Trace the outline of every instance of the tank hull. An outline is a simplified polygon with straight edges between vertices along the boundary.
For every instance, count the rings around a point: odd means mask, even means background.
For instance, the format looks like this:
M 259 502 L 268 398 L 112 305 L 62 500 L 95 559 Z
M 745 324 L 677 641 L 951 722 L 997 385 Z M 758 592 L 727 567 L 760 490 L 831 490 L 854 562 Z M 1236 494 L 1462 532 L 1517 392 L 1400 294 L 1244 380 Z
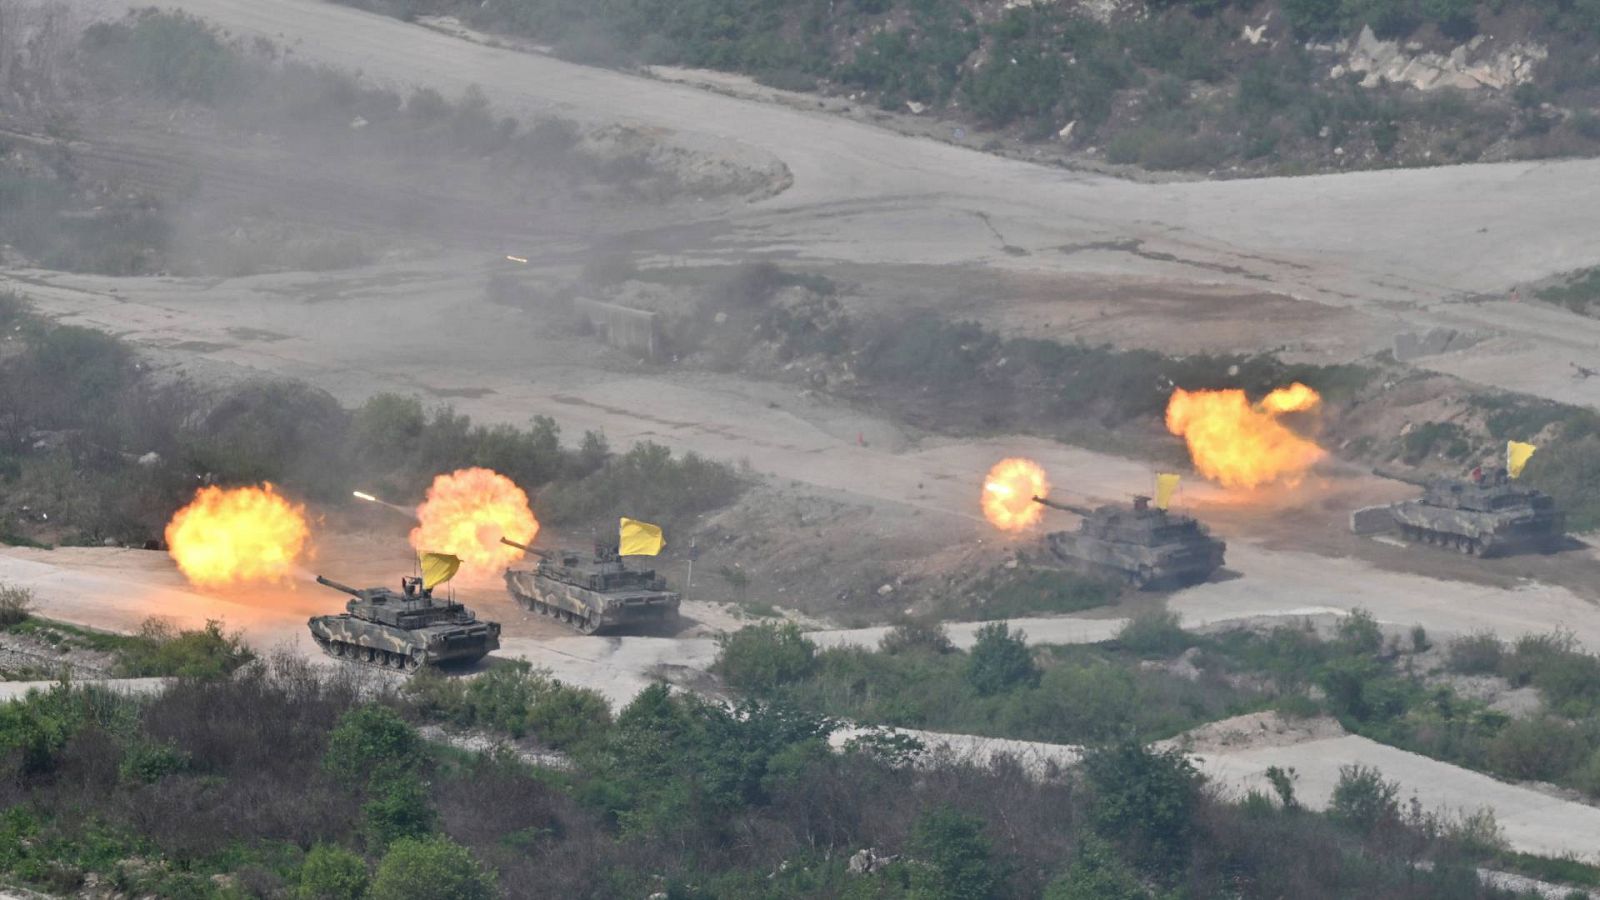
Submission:
M 499 629 L 497 624 L 488 622 L 440 625 L 416 629 L 405 629 L 357 618 L 346 614 L 313 617 L 307 622 L 313 638 L 326 653 L 339 659 L 399 670 L 415 670 L 425 665 L 464 664 L 475 662 L 499 647 Z
M 674 591 L 652 590 L 595 591 L 560 581 L 535 571 L 510 570 L 504 573 L 508 591 L 519 604 L 531 611 L 554 618 L 585 634 L 659 625 L 677 621 L 681 597 Z
M 1446 509 L 1417 500 L 1399 502 L 1390 508 L 1401 536 L 1413 542 L 1439 546 L 1469 555 L 1494 556 L 1554 549 L 1565 531 L 1564 514 L 1554 509 L 1518 510 L 1504 513 Z
M 1072 532 L 1057 532 L 1047 535 L 1046 541 L 1053 553 L 1072 569 L 1088 574 L 1122 581 L 1139 590 L 1173 589 L 1203 582 L 1224 564 L 1225 542 L 1208 536 L 1177 542 L 1154 544 L 1114 541 Z

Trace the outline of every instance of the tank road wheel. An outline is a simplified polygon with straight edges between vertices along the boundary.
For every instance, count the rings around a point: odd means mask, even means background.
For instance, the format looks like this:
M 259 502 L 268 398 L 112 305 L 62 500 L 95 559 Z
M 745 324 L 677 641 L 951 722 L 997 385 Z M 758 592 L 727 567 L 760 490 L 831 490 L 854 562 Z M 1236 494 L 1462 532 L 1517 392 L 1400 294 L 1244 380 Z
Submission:
M 415 671 L 421 668 L 423 664 L 424 651 L 420 650 L 412 650 L 412 652 L 404 661 L 404 666 L 406 670 Z
M 376 648 L 365 648 L 365 661 L 371 664 L 380 664 L 380 655 L 381 651 Z
M 1464 555 L 1471 555 L 1472 551 L 1472 546 L 1474 542 L 1471 538 L 1464 536 L 1460 536 L 1457 542 L 1457 548 L 1460 553 Z
M 582 634 L 589 635 L 594 633 L 598 628 L 598 624 L 595 620 L 588 618 L 576 619 L 575 625 Z
M 348 652 L 348 647 L 343 641 L 333 641 L 331 651 L 332 655 L 338 658 L 343 658 L 347 656 Z

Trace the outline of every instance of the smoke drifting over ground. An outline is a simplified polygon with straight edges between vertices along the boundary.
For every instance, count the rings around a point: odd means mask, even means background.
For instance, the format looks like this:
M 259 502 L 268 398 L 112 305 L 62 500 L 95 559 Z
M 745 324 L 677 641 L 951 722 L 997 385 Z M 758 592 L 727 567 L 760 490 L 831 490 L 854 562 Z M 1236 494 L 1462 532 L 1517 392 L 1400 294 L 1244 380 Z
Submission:
M 165 273 L 233 276 L 278 270 L 331 270 L 448 246 L 491 252 L 545 247 L 623 217 L 644 217 L 680 198 L 734 196 L 761 188 L 761 175 L 701 166 L 636 128 L 583 126 L 555 115 L 517 119 L 495 110 L 476 86 L 453 98 L 428 88 L 398 89 L 374 84 L 351 72 L 297 61 L 291 51 L 262 39 L 239 42 L 183 14 L 146 12 L 115 21 L 94 21 L 66 4 L 7 5 L 0 17 L 0 105 L 17 123 L 0 166 L 5 202 L 0 207 L 0 242 L 13 245 L 14 261 L 113 274 Z

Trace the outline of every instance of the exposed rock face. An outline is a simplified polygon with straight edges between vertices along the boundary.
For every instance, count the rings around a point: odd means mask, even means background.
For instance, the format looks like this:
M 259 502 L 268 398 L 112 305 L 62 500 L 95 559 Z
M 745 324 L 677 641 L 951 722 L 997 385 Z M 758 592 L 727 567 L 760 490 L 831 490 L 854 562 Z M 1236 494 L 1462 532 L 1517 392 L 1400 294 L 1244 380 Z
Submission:
M 1534 65 L 1548 57 L 1548 48 L 1536 43 L 1516 43 L 1496 51 L 1485 50 L 1486 37 L 1481 34 L 1445 55 L 1427 52 L 1411 55 L 1396 41 L 1378 40 L 1370 26 L 1365 26 L 1352 46 L 1336 45 L 1336 49 L 1348 52 L 1348 63 L 1333 67 L 1330 77 L 1340 77 L 1349 72 L 1364 73 L 1361 86 L 1374 87 L 1384 81 L 1409 85 L 1421 90 L 1449 87 L 1464 89 L 1505 89 L 1531 80 Z

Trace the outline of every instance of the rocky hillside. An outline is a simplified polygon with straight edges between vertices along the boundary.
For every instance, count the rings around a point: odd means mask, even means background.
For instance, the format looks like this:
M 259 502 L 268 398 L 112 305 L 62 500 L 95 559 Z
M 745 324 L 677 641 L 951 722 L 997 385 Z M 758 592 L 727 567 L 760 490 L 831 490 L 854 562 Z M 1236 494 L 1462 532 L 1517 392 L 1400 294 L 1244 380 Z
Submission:
M 850 97 L 891 110 L 951 120 L 952 126 L 989 129 L 1000 142 L 1118 164 L 1225 174 L 1287 173 L 1588 154 L 1600 147 L 1600 4 L 1590 0 L 1490 0 L 1190 0 L 714 0 L 611 2 L 577 0 L 345 0 L 400 16 L 451 15 L 473 27 L 528 38 L 572 59 L 609 65 L 670 64 L 744 72 L 772 86 Z

